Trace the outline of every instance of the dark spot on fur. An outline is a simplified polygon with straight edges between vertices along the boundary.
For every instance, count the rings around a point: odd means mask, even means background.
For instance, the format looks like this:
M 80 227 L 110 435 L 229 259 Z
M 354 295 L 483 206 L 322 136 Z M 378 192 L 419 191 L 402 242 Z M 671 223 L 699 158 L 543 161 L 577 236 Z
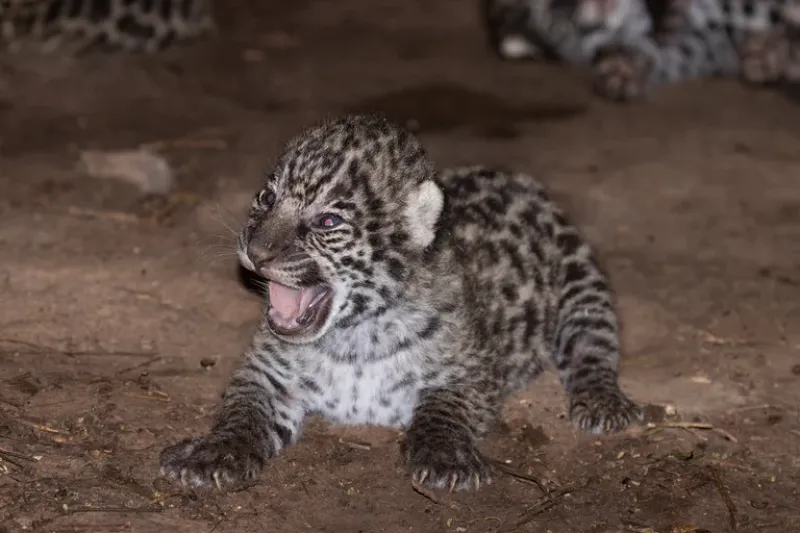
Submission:
M 419 337 L 422 339 L 426 339 L 430 338 L 440 329 L 441 325 L 441 321 L 438 316 L 434 316 L 430 318 L 428 323 L 423 330 L 419 332 Z
M 396 280 L 402 280 L 404 276 L 405 272 L 405 268 L 403 264 L 397 259 L 392 257 L 392 258 L 387 259 L 388 273 Z
M 506 208 L 505 204 L 496 197 L 490 197 L 485 200 L 485 205 L 496 215 L 501 215 L 505 214 Z
M 118 20 L 118 27 L 121 32 L 142 40 L 148 40 L 153 38 L 155 34 L 155 29 L 151 26 L 145 25 L 132 15 L 125 15 Z
M 510 303 L 516 302 L 517 298 L 517 289 L 515 285 L 509 284 L 504 284 L 501 290 L 506 300 Z
M 351 300 L 353 307 L 352 315 L 355 316 L 361 315 L 367 308 L 367 298 L 363 294 L 359 293 L 352 294 Z
M 300 384 L 302 388 L 310 391 L 316 394 L 321 393 L 321 389 L 314 380 L 305 377 L 301 379 Z
M 369 235 L 368 240 L 369 245 L 373 248 L 381 248 L 383 245 L 383 240 L 381 236 L 377 234 L 373 234 Z
M 588 273 L 584 265 L 574 261 L 566 263 L 566 270 L 565 275 L 564 284 L 567 285 L 578 282 L 582 280 L 587 277 Z
M 297 231 L 297 236 L 299 239 L 303 239 L 307 236 L 310 231 L 310 229 L 308 225 L 304 223 L 300 223 L 302 224 L 299 224 L 296 231 Z
M 390 300 L 392 297 L 392 293 L 390 289 L 386 286 L 381 286 L 378 290 L 378 294 L 386 301 Z
M 402 232 L 397 232 L 392 234 L 390 238 L 390 242 L 392 246 L 396 248 L 402 246 L 408 241 L 409 237 L 407 233 L 400 231 Z
M 332 207 L 336 209 L 343 211 L 354 211 L 358 209 L 355 203 L 346 201 L 340 201 L 333 202 Z
M 304 287 L 308 287 L 321 284 L 324 282 L 319 266 L 316 262 L 309 262 L 305 267 L 299 277 L 299 284 Z
M 577 234 L 570 232 L 564 232 L 559 234 L 557 240 L 557 245 L 565 256 L 572 256 L 577 250 L 581 243 L 581 239 Z

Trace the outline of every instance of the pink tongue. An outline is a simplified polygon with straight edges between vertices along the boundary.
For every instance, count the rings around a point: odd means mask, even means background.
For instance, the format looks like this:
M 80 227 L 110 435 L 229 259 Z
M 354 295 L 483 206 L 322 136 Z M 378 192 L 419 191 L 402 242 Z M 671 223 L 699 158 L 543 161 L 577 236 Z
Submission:
M 285 321 L 291 321 L 296 320 L 299 316 L 301 290 L 295 289 L 273 282 L 269 282 L 270 305 Z
M 310 287 L 301 289 L 294 289 L 270 280 L 269 285 L 270 302 L 271 308 L 269 312 L 271 318 L 281 326 L 288 329 L 300 327 L 298 321 L 303 315 L 317 296 L 324 290 L 321 286 Z

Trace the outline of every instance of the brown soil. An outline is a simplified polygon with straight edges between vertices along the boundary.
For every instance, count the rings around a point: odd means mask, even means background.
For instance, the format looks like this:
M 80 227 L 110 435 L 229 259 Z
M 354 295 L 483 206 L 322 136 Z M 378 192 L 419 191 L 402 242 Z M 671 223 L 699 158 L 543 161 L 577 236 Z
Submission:
M 780 92 L 748 90 L 735 82 L 692 83 L 661 93 L 649 103 L 629 107 L 606 104 L 591 96 L 585 74 L 550 65 L 502 63 L 486 48 L 477 9 L 458 0 L 372 0 L 260 2 L 227 2 L 219 37 L 154 56 L 97 55 L 74 59 L 20 55 L 3 57 L 0 94 L 0 531 L 85 532 L 541 532 L 800 532 L 800 154 L 800 107 Z M 625 328 L 624 387 L 649 410 L 658 428 L 597 439 L 574 432 L 563 417 L 564 398 L 551 375 L 509 401 L 503 424 L 486 440 L 485 451 L 505 465 L 493 485 L 474 494 L 418 494 L 398 465 L 396 432 L 311 424 L 300 443 L 267 466 L 258 485 L 230 494 L 184 494 L 157 478 L 157 455 L 164 445 L 208 429 L 212 408 L 259 318 L 259 298 L 239 283 L 229 227 L 237 227 L 259 179 L 287 137 L 326 115 L 375 108 L 414 126 L 440 165 L 488 162 L 538 174 L 570 209 L 597 246 L 617 288 Z M 83 149 L 133 149 L 145 143 L 159 150 L 178 172 L 179 189 L 167 199 L 144 199 L 127 183 L 87 177 L 78 164 Z M 701 423 L 695 427 L 663 427 L 664 405 L 677 410 L 666 422 Z

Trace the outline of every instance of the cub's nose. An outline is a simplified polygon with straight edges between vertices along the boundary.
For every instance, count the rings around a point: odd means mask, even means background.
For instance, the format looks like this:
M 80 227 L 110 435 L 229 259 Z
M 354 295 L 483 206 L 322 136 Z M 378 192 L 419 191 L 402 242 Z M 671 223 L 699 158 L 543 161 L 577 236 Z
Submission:
M 273 261 L 275 260 L 279 253 L 279 250 L 274 247 L 269 247 L 263 244 L 252 242 L 247 245 L 247 256 L 252 262 L 257 272 L 261 271 Z
M 279 263 L 286 259 L 288 255 L 291 255 L 291 248 L 287 246 L 271 245 L 255 242 L 251 242 L 247 247 L 247 255 L 254 267 L 254 270 L 265 277 L 269 277 L 268 273 L 271 268 L 275 266 L 275 263 Z

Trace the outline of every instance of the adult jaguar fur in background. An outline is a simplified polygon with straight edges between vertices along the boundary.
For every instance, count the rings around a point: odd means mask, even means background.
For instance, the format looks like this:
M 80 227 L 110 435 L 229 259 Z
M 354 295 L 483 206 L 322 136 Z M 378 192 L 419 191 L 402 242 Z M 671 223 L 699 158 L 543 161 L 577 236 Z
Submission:
M 595 87 L 602 95 L 615 100 L 631 100 L 643 96 L 657 87 L 675 84 L 693 78 L 717 76 L 739 76 L 750 83 L 763 84 L 783 81 L 796 82 L 800 77 L 800 41 L 797 30 L 800 20 L 800 0 L 485 0 L 485 14 L 492 42 L 502 57 L 512 59 L 538 57 L 546 53 L 566 63 L 592 65 Z
M 5 43 L 12 46 L 31 41 L 50 44 L 52 48 L 57 48 L 66 41 L 84 48 L 95 45 L 103 45 L 133 51 L 156 52 L 173 41 L 194 38 L 213 31 L 215 27 L 212 15 L 212 0 L 0 0 L 0 36 Z
M 404 129 L 376 116 L 347 116 L 307 130 L 290 143 L 254 199 L 237 247 L 242 265 L 268 279 L 268 294 L 262 322 L 243 363 L 230 381 L 209 434 L 172 445 L 161 452 L 161 473 L 188 487 L 221 486 L 257 477 L 265 461 L 299 438 L 305 417 L 313 412 L 337 423 L 382 425 L 406 429 L 401 453 L 412 478 L 431 487 L 457 489 L 477 488 L 490 480 L 490 468 L 479 450 L 479 441 L 497 418 L 505 396 L 526 385 L 551 361 L 568 395 L 570 420 L 578 427 L 592 433 L 621 430 L 640 417 L 640 409 L 620 390 L 617 373 L 620 355 L 617 320 L 611 290 L 589 246 L 535 180 L 525 175 L 477 167 L 437 171 L 416 138 Z

